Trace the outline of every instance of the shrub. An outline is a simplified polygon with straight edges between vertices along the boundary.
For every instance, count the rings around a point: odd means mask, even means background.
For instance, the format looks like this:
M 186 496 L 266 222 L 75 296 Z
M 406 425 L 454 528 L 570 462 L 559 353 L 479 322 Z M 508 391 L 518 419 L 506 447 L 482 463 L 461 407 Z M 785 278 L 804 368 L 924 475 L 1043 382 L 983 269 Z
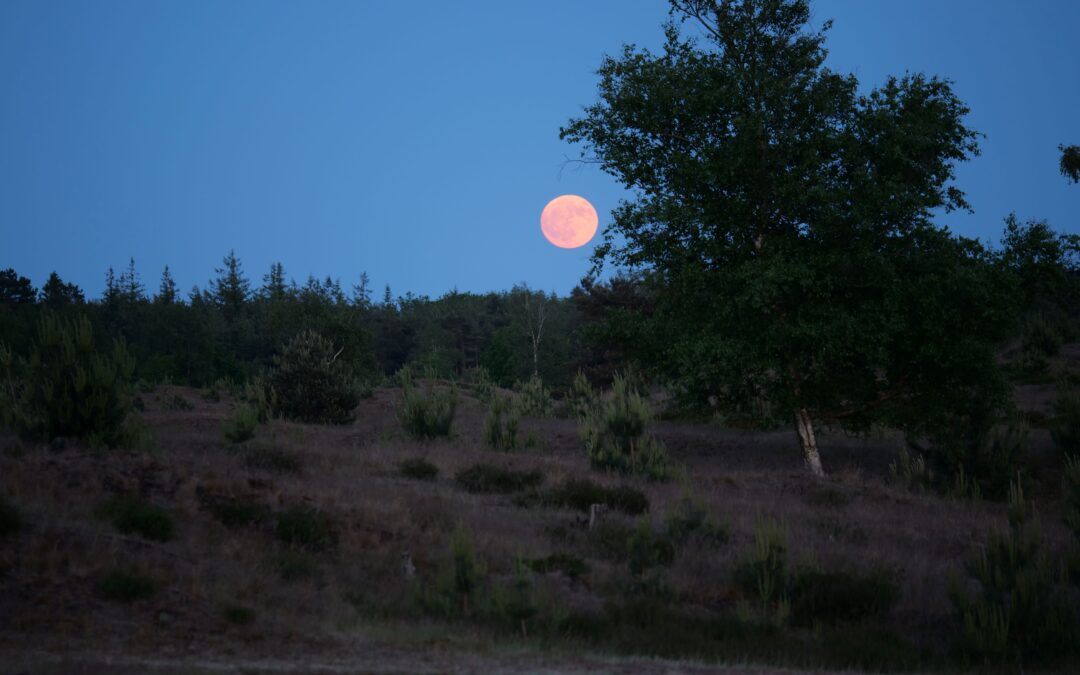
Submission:
M 402 475 L 408 478 L 425 481 L 433 481 L 438 477 L 439 471 L 438 467 L 425 459 L 421 458 L 415 458 L 402 461 L 399 466 L 400 471 Z
M 256 428 L 258 424 L 258 414 L 254 409 L 242 404 L 234 407 L 230 417 L 222 423 L 222 433 L 228 442 L 236 444 L 254 438 Z
M 245 384 L 241 391 L 239 398 L 250 406 L 255 411 L 259 424 L 268 423 L 274 416 L 274 411 L 277 406 L 277 398 L 274 389 L 260 377 L 256 377 Z
M 204 500 L 203 505 L 217 520 L 227 527 L 232 528 L 237 528 L 257 524 L 267 519 L 270 514 L 267 507 L 250 499 L 215 498 Z
M 496 396 L 493 399 L 485 420 L 483 433 L 485 442 L 490 448 L 509 451 L 517 447 L 517 434 L 519 422 L 519 414 L 514 408 L 512 400 Z
M 297 452 L 271 445 L 260 444 L 247 449 L 245 456 L 245 463 L 249 468 L 266 470 L 281 473 L 298 473 L 302 471 L 303 465 L 303 456 Z
M 190 411 L 195 407 L 185 398 L 179 394 L 175 394 L 166 399 L 162 406 L 163 410 L 176 411 Z
M 459 471 L 454 478 L 458 485 L 468 492 L 472 493 L 493 494 L 507 494 L 537 487 L 544 481 L 544 475 L 538 470 L 518 471 L 489 464 L 477 464 Z
M 298 581 L 304 579 L 317 579 L 319 575 L 318 565 L 310 555 L 301 551 L 287 551 L 276 558 L 275 565 L 278 574 L 283 581 L 288 582 Z
M 514 571 L 513 578 L 504 586 L 496 586 L 492 595 L 490 615 L 498 621 L 512 625 L 519 629 L 523 638 L 528 637 L 527 622 L 538 613 L 539 609 L 536 603 L 527 571 L 528 567 L 522 560 L 516 559 L 514 563 Z
M 627 379 L 616 374 L 613 384 L 612 396 L 599 402 L 581 422 L 581 434 L 591 465 L 595 468 L 616 470 L 623 473 L 638 474 L 655 479 L 665 479 L 670 473 L 669 462 L 663 444 L 646 433 L 646 426 L 652 418 L 647 403 L 629 384 Z
M 423 392 L 416 390 L 410 371 L 404 367 L 400 373 L 403 391 L 403 405 L 398 411 L 399 419 L 404 429 L 413 436 L 422 439 L 429 439 L 450 436 L 458 397 L 456 385 L 445 388 L 437 388 L 433 374 L 427 378 L 427 383 Z
M 39 322 L 36 338 L 27 357 L 16 359 L 9 349 L 0 346 L 0 408 L 6 410 L 6 423 L 25 439 L 47 441 L 60 437 L 74 437 L 92 444 L 113 447 L 131 444 L 134 430 L 129 414 L 132 410 L 132 378 L 135 365 L 122 340 L 113 341 L 111 351 L 99 352 L 95 346 L 91 324 L 85 316 L 72 319 L 47 314 Z
M 453 590 L 462 598 L 462 609 L 465 614 L 469 614 L 469 600 L 477 590 L 483 578 L 485 571 L 483 561 L 479 559 L 475 551 L 470 533 L 460 521 L 452 532 L 451 543 L 451 554 L 453 569 Z
M 588 512 L 592 504 L 601 504 L 630 515 L 639 515 L 649 510 L 649 501 L 646 495 L 630 486 L 622 485 L 609 488 L 587 479 L 571 479 L 557 487 L 532 497 L 533 500 L 547 506 L 567 508 Z
M 514 388 L 515 395 L 514 400 L 517 413 L 523 416 L 534 417 L 548 417 L 552 410 L 552 401 L 550 393 L 544 385 L 542 379 L 534 373 L 526 382 L 519 381 L 515 383 Z
M 528 561 L 527 565 L 535 572 L 539 574 L 547 574 L 556 572 L 561 573 L 571 580 L 576 580 L 590 571 L 589 565 L 580 558 L 569 554 L 557 553 L 543 558 L 539 558 Z
M 952 470 L 955 484 L 953 493 L 961 497 L 984 497 L 988 499 L 1001 501 L 1008 497 L 1010 483 L 1027 449 L 1027 429 L 1020 421 L 1009 421 L 1007 426 L 977 434 L 971 439 L 949 443 L 944 448 L 944 460 Z
M 136 569 L 124 567 L 111 570 L 100 579 L 97 588 L 101 596 L 109 600 L 126 603 L 148 598 L 155 594 L 159 585 L 155 579 L 142 573 Z
M 495 384 L 492 380 L 486 368 L 482 367 L 477 367 L 466 372 L 466 383 L 472 390 L 476 398 L 482 402 L 487 403 L 491 401 L 495 395 Z
M 707 546 L 717 546 L 725 544 L 730 539 L 727 527 L 716 521 L 701 499 L 686 493 L 669 513 L 666 522 L 667 537 L 679 545 L 693 541 Z
M 289 507 L 277 515 L 275 531 L 278 539 L 287 544 L 312 550 L 322 550 L 334 546 L 337 542 L 337 536 L 333 523 L 329 517 L 315 508 L 297 505 Z
M 674 562 L 675 554 L 675 545 L 666 537 L 654 532 L 648 520 L 642 519 L 627 541 L 626 552 L 626 560 L 631 573 L 636 576 L 640 576 L 653 567 L 670 565 Z
M 755 529 L 755 546 L 749 559 L 737 566 L 735 570 L 735 582 L 746 593 L 757 600 L 763 617 L 772 617 L 775 623 L 780 624 L 785 622 L 790 612 L 790 606 L 787 595 L 788 578 L 787 563 L 787 543 L 788 531 L 784 522 L 771 518 L 762 518 L 757 521 Z
M 920 454 L 912 456 L 905 448 L 899 452 L 897 459 L 889 465 L 893 482 L 913 491 L 927 491 L 931 489 L 934 483 L 934 472 L 928 468 L 924 457 Z
M 236 625 L 247 625 L 253 623 L 255 619 L 255 611 L 248 607 L 237 605 L 228 605 L 222 610 L 222 615 L 226 622 Z
M 120 532 L 126 534 L 134 533 L 146 539 L 163 542 L 171 540 L 174 534 L 174 523 L 169 513 L 163 509 L 147 504 L 134 496 L 124 495 L 114 497 L 102 503 L 96 511 L 98 516 L 108 521 Z
M 0 494 L 0 538 L 4 538 L 16 534 L 21 530 L 23 523 L 21 515 L 18 509 L 7 499 Z
M 899 588 L 892 574 L 885 571 L 878 571 L 865 575 L 861 575 L 844 572 L 823 572 L 815 570 L 806 570 L 799 573 L 791 580 L 788 590 L 791 600 L 792 621 L 798 625 L 809 625 L 814 622 L 834 623 L 862 621 L 883 615 L 890 611 L 899 598 Z
M 1051 428 L 1051 435 L 1055 444 L 1064 456 L 1080 457 L 1080 392 L 1070 390 L 1058 396 L 1054 403 L 1054 419 Z
M 281 413 L 284 417 L 305 422 L 344 424 L 353 420 L 353 411 L 360 400 L 354 387 L 354 374 L 340 357 L 341 352 L 328 340 L 313 331 L 303 331 L 290 340 L 275 359 L 270 382 Z
M 991 533 L 986 544 L 967 562 L 967 572 L 977 585 L 974 594 L 955 581 L 950 588 L 950 597 L 959 615 L 961 626 L 957 647 L 961 654 L 979 661 L 1023 663 L 1051 662 L 1077 652 L 1075 637 L 1080 629 L 1065 580 L 1054 559 L 1043 550 L 1038 524 L 1029 513 L 1020 484 L 1016 481 L 1010 489 L 1007 531 Z
M 1080 455 L 1065 457 L 1064 469 L 1062 481 L 1062 493 L 1065 510 L 1065 522 L 1074 534 L 1078 541 L 1080 541 Z

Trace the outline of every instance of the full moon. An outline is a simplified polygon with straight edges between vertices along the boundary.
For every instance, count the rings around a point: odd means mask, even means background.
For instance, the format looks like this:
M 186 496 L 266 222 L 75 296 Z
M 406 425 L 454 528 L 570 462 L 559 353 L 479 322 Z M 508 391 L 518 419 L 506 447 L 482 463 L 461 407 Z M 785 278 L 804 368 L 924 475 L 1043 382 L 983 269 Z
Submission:
M 585 199 L 576 195 L 562 195 L 550 201 L 544 208 L 540 217 L 541 229 L 546 239 L 559 248 L 578 248 L 589 242 L 596 233 L 598 225 L 598 216 L 594 207 Z

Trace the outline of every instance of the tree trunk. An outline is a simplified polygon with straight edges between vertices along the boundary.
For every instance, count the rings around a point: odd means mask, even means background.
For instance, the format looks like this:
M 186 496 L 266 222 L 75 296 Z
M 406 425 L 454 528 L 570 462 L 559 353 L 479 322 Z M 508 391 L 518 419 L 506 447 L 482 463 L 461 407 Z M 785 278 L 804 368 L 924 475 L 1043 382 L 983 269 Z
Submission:
M 795 421 L 797 434 L 804 454 L 804 460 L 807 468 L 817 477 L 825 477 L 815 437 L 812 420 L 806 408 L 800 408 L 795 413 Z

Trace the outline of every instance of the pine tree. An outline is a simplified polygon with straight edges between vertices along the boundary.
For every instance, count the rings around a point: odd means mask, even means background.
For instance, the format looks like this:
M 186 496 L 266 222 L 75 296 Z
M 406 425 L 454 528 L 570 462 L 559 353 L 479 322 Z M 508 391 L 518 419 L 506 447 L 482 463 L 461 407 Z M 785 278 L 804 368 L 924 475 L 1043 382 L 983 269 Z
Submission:
M 370 280 L 366 271 L 361 273 L 359 283 L 353 285 L 353 304 L 358 307 L 365 309 L 370 308 L 371 304 L 371 299 Z
M 170 305 L 175 303 L 178 298 L 178 288 L 173 279 L 168 266 L 166 265 L 163 271 L 158 293 L 154 301 L 160 304 Z
M 146 300 L 145 289 L 136 270 L 134 258 L 130 257 L 127 271 L 121 274 L 120 279 L 120 292 L 123 298 L 128 302 L 134 303 Z
M 250 282 L 243 274 L 241 262 L 231 249 L 228 254 L 223 260 L 223 267 L 214 269 L 218 277 L 211 281 L 211 296 L 216 304 L 222 309 L 226 322 L 231 323 L 237 319 L 250 295 Z
M 106 272 L 106 285 L 103 297 L 103 300 L 106 305 L 114 305 L 120 298 L 121 291 L 113 269 L 111 265 Z
M 54 270 L 41 290 L 41 301 L 42 305 L 51 309 L 59 309 L 84 302 L 84 294 L 76 285 L 64 282 Z
M 286 296 L 287 290 L 284 268 L 282 262 L 276 262 L 271 265 L 269 273 L 263 276 L 263 285 L 260 291 L 261 296 L 273 302 L 281 301 Z
M 37 297 L 37 293 L 29 279 L 18 275 L 13 268 L 0 270 L 0 304 L 11 305 L 33 304 Z

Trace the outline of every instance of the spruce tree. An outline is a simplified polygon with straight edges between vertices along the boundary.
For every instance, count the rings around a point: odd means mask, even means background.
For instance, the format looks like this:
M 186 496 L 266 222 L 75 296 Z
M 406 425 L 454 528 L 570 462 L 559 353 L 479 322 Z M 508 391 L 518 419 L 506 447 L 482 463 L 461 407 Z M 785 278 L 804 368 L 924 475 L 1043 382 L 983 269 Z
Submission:
M 163 271 L 158 293 L 155 297 L 155 301 L 159 304 L 170 305 L 176 303 L 179 291 L 167 264 Z
M 43 306 L 53 310 L 84 303 L 84 294 L 76 285 L 64 282 L 54 270 L 41 290 L 41 302 Z

